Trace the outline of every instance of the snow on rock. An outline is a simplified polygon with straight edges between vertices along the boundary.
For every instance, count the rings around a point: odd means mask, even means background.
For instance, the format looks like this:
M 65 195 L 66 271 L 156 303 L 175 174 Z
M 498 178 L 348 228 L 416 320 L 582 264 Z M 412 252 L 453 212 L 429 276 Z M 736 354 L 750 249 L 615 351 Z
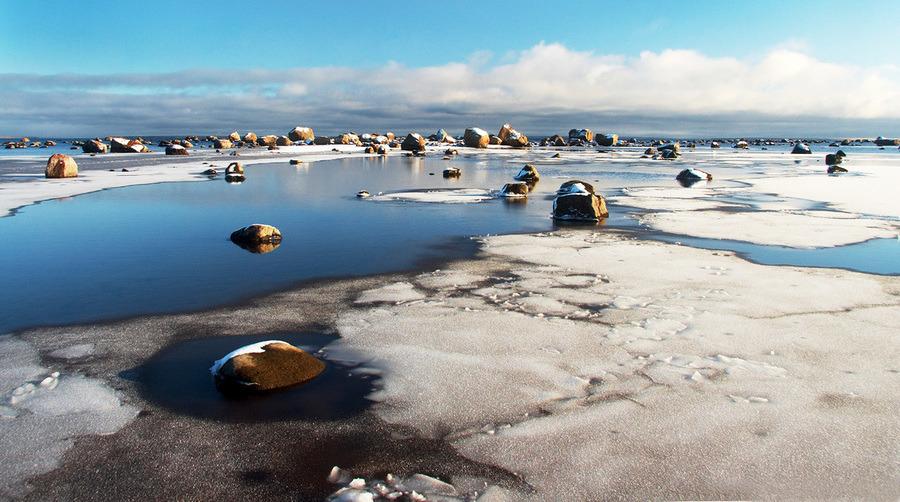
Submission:
M 533 494 L 516 492 L 514 500 L 596 500 L 623 493 L 637 499 L 698 498 L 789 498 L 880 497 L 900 486 L 894 464 L 900 445 L 900 382 L 897 378 L 896 315 L 900 305 L 900 279 L 842 271 L 754 265 L 728 253 L 585 232 L 498 236 L 483 239 L 483 252 L 510 267 L 496 270 L 468 262 L 416 278 L 424 288 L 423 301 L 356 309 L 341 316 L 337 326 L 342 338 L 333 345 L 359 351 L 386 368 L 374 410 L 385 421 L 417 429 L 422 435 L 446 438 L 466 457 L 517 473 L 536 490 Z M 455 274 L 479 279 L 476 287 L 437 291 L 424 285 Z

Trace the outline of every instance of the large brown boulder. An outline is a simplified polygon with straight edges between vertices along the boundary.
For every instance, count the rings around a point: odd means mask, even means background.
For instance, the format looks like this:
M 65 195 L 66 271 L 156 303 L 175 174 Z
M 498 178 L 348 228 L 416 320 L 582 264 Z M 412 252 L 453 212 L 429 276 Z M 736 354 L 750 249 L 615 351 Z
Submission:
M 276 146 L 277 141 L 277 137 L 273 135 L 266 135 L 258 138 L 256 142 L 258 146 Z
M 324 363 L 305 351 L 280 340 L 270 340 L 239 348 L 216 361 L 210 369 L 218 389 L 225 394 L 253 394 L 292 387 L 312 380 L 324 370 Z
M 165 155 L 187 155 L 189 154 L 188 150 L 184 146 L 177 144 L 172 144 L 167 146 L 165 151 Z
M 117 137 L 110 139 L 110 151 L 113 153 L 146 153 L 150 150 L 139 140 L 131 140 L 127 138 Z
M 319 136 L 314 139 L 314 144 L 317 145 L 329 145 L 334 143 L 334 142 L 333 138 L 328 137 L 324 136 Z
M 62 154 L 53 154 L 48 160 L 45 172 L 45 178 L 57 178 L 78 177 L 78 170 L 77 165 L 73 158 L 68 155 Z
M 361 143 L 357 134 L 351 133 L 344 133 L 339 136 L 337 142 L 341 144 L 351 145 L 355 145 L 359 146 Z
M 401 150 L 406 151 L 425 151 L 425 140 L 422 136 L 417 133 L 410 133 L 404 140 L 401 145 Z
M 214 143 L 214 147 L 217 149 L 226 149 L 233 148 L 233 145 L 234 146 L 232 141 L 227 139 L 217 139 Z
M 308 127 L 300 127 L 298 126 L 288 133 L 289 140 L 296 142 L 304 142 L 308 140 L 314 140 L 315 137 L 312 129 Z
M 594 133 L 589 129 L 571 129 L 568 134 L 569 142 L 577 139 L 586 142 L 590 142 L 594 140 Z
M 256 134 L 252 132 L 249 132 L 243 136 L 242 140 L 246 143 L 254 143 L 256 142 L 258 138 Z
M 541 145 L 546 146 L 561 147 L 568 146 L 568 141 L 558 134 L 546 139 Z
M 84 153 L 108 153 L 108 145 L 98 140 L 88 140 L 82 145 L 82 149 Z
M 276 139 L 276 146 L 290 146 L 292 142 L 290 138 L 286 136 L 281 136 Z
M 237 131 L 230 133 L 227 139 L 233 142 L 241 141 L 241 136 Z
M 474 128 L 466 128 L 464 135 L 464 143 L 466 147 L 481 148 L 486 148 L 490 142 L 490 135 L 482 129 L 473 127 Z
M 509 146 L 521 148 L 528 145 L 527 137 L 511 127 L 510 124 L 506 123 L 501 128 L 498 135 L 502 144 Z

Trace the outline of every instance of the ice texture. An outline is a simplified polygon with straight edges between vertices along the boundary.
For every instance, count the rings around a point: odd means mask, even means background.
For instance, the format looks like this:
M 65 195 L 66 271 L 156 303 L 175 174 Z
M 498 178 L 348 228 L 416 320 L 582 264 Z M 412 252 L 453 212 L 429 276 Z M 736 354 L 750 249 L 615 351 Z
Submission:
M 504 263 L 529 263 L 492 272 L 476 264 L 461 264 L 417 277 L 421 301 L 377 305 L 344 313 L 337 324 L 342 339 L 334 345 L 362 352 L 386 368 L 375 408 L 382 419 L 451 441 L 464 456 L 520 474 L 537 491 L 515 494 L 516 499 L 555 500 L 596 500 L 622 493 L 633 499 L 698 498 L 817 498 L 882 496 L 897 484 L 896 456 L 900 448 L 900 385 L 895 314 L 900 306 L 900 279 L 833 270 L 762 266 L 746 262 L 733 254 L 585 231 L 581 232 L 486 237 L 482 251 Z M 448 277 L 467 278 L 458 289 Z
M 112 434 L 127 424 L 137 415 L 137 409 L 121 402 L 118 396 L 103 381 L 75 374 L 61 374 L 38 365 L 38 352 L 28 343 L 7 335 L 0 337 L 0 359 L 4 363 L 0 369 L 0 387 L 4 402 L 0 409 L 0 462 L 4 466 L 0 471 L 0 498 L 21 498 L 30 491 L 26 479 L 57 468 L 63 454 L 71 447 L 78 436 Z

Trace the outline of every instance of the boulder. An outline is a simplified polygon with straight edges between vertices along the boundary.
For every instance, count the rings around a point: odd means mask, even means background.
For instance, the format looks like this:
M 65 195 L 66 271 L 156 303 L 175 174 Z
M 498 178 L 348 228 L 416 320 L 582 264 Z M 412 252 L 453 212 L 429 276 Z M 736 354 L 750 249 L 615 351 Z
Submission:
M 827 172 L 830 174 L 837 173 L 844 173 L 848 172 L 848 170 L 838 165 L 832 165 L 827 168 Z
M 712 175 L 704 171 L 697 169 L 692 168 L 688 168 L 683 170 L 676 175 L 677 180 L 691 181 L 712 180 Z
M 517 197 L 526 197 L 530 190 L 529 184 L 522 182 L 506 183 L 499 192 L 499 196 L 504 197 L 516 198 Z
M 252 132 L 249 132 L 243 136 L 242 139 L 245 143 L 254 143 L 256 142 L 258 138 L 256 134 Z
M 281 136 L 276 139 L 276 146 L 290 146 L 292 142 L 292 141 L 288 136 Z
M 443 177 L 446 178 L 456 178 L 460 177 L 461 173 L 460 169 L 455 167 L 449 167 L 443 170 Z
M 298 126 L 288 133 L 289 140 L 296 142 L 305 142 L 308 140 L 314 140 L 315 136 L 312 129 L 308 127 L 300 127 Z
M 226 394 L 249 395 L 280 389 L 286 389 L 312 380 L 324 370 L 324 363 L 305 351 L 280 340 L 270 340 L 239 348 L 216 361 L 210 369 L 214 379 L 217 389 Z
M 359 145 L 360 143 L 359 139 L 357 135 L 353 133 L 344 133 L 339 136 L 336 142 L 341 144 L 354 145 Z
M 714 141 L 713 140 L 710 144 L 710 148 L 712 149 L 716 149 L 720 148 L 720 144 L 718 142 Z
M 679 154 L 680 148 L 680 142 L 670 142 L 657 146 L 658 150 L 661 152 L 668 150 Z
M 557 147 L 561 147 L 568 146 L 568 142 L 560 135 L 557 134 L 547 139 L 547 146 Z
M 810 154 L 812 153 L 810 148 L 807 144 L 798 142 L 794 146 L 791 152 L 793 154 Z
M 78 171 L 77 164 L 71 156 L 63 154 L 53 154 L 48 160 L 45 170 L 45 178 L 59 178 L 78 177 Z
M 282 236 L 279 230 L 273 226 L 258 224 L 254 224 L 235 231 L 230 236 L 231 241 L 243 248 L 254 253 L 266 253 L 276 248 L 282 242 Z
M 526 136 L 520 133 L 511 127 L 510 124 L 506 123 L 501 128 L 497 136 L 500 138 L 501 144 L 518 148 L 524 147 L 528 145 L 528 140 Z
M 833 165 L 837 165 L 841 163 L 842 163 L 843 158 L 844 157 L 836 154 L 827 154 L 825 159 L 826 165 L 832 166 Z
M 227 139 L 217 139 L 214 143 L 214 147 L 218 149 L 226 149 L 233 148 L 233 142 Z
M 464 145 L 468 147 L 477 148 L 485 148 L 489 145 L 490 139 L 490 135 L 485 130 L 475 127 L 467 128 L 464 133 Z
M 425 138 L 417 133 L 410 133 L 403 141 L 400 148 L 404 151 L 411 151 L 416 152 L 425 150 Z
M 276 146 L 277 141 L 277 137 L 273 135 L 268 135 L 257 138 L 256 142 L 258 146 Z
M 528 182 L 529 181 L 539 181 L 539 174 L 533 165 L 527 163 L 514 177 L 515 180 Z
M 82 149 L 84 153 L 108 153 L 108 145 L 97 140 L 88 140 L 82 145 Z
M 457 141 L 453 137 L 448 134 L 445 130 L 441 129 L 438 132 L 432 135 L 428 139 L 431 141 L 435 141 L 445 143 L 454 143 Z
M 241 137 L 239 133 L 235 131 L 235 132 L 230 133 L 227 139 L 232 141 L 233 142 L 241 141 Z M 214 138 L 216 139 L 212 139 L 212 141 L 214 141 L 219 138 Z
M 110 139 L 110 151 L 113 153 L 146 153 L 150 150 L 146 148 L 140 140 L 131 140 L 126 138 L 116 137 Z
M 184 146 L 176 144 L 172 144 L 167 146 L 165 151 L 165 155 L 188 155 L 189 153 L 187 149 Z
M 554 200 L 553 207 L 553 219 L 564 221 L 574 221 L 597 222 L 609 216 L 605 201 L 601 196 L 597 196 L 592 185 L 578 180 L 574 180 L 563 184 L 557 192 L 557 196 Z
M 679 153 L 675 150 L 670 149 L 666 149 L 664 150 L 660 150 L 659 154 L 661 158 L 666 159 L 674 159 L 678 157 Z
M 329 145 L 334 143 L 334 140 L 332 138 L 323 136 L 319 136 L 314 139 L 314 144 L 317 145 Z
M 489 144 L 492 145 L 502 145 L 503 143 L 501 139 L 497 136 L 493 135 L 491 135 L 489 140 Z
M 574 140 L 578 139 L 584 142 L 590 142 L 594 141 L 594 133 L 589 129 L 571 129 L 568 134 L 569 142 L 570 143 Z M 605 146 L 611 146 L 610 144 Z
M 240 175 L 244 174 L 244 172 L 241 164 L 237 162 L 232 162 L 226 167 L 225 174 Z
M 614 134 L 603 134 L 601 135 L 596 135 L 595 138 L 596 143 L 600 146 L 606 147 L 610 147 L 616 145 L 619 139 L 618 135 Z
M 738 149 L 749 149 L 749 145 L 747 141 L 743 140 L 740 140 L 733 145 L 733 148 Z
M 880 135 L 874 142 L 876 146 L 893 146 L 900 145 L 900 139 L 895 138 L 893 139 L 889 138 L 885 138 Z

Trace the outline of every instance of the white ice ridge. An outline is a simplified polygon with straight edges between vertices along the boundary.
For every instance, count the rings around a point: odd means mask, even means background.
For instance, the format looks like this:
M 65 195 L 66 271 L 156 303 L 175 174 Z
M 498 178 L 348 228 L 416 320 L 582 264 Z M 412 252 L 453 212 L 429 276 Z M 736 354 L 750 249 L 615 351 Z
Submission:
M 221 367 L 229 360 L 242 354 L 259 353 L 265 352 L 264 347 L 270 344 L 277 343 L 287 343 L 279 340 L 268 340 L 237 348 L 220 359 L 216 360 L 210 370 L 213 375 L 216 375 Z
M 3 400 L 0 406 L 0 479 L 0 499 L 24 497 L 29 492 L 28 478 L 47 472 L 57 467 L 63 454 L 73 445 L 73 438 L 90 434 L 100 435 L 114 433 L 130 422 L 137 415 L 137 409 L 122 403 L 118 395 L 101 381 L 75 374 L 63 374 L 38 365 L 38 352 L 30 344 L 8 336 L 0 336 L 0 391 Z
M 518 500 L 598 500 L 624 493 L 635 499 L 699 498 L 878 498 L 897 493 L 900 477 L 895 464 L 900 445 L 900 363 L 896 320 L 900 315 L 900 279 L 841 271 L 754 265 L 729 253 L 579 231 L 570 233 L 485 237 L 482 248 L 488 259 L 420 275 L 411 283 L 395 283 L 361 294 L 375 298 L 389 291 L 416 291 L 421 301 L 377 304 L 347 312 L 337 323 L 342 338 L 328 350 L 362 352 L 385 368 L 375 410 L 383 419 L 449 440 L 464 456 L 520 474 L 537 492 L 514 494 Z
M 441 203 L 472 203 L 483 202 L 494 198 L 494 194 L 492 190 L 488 189 L 468 188 L 461 188 L 459 189 L 449 189 L 417 190 L 401 191 L 380 193 L 367 199 L 369 201 L 391 201 L 414 202 Z

